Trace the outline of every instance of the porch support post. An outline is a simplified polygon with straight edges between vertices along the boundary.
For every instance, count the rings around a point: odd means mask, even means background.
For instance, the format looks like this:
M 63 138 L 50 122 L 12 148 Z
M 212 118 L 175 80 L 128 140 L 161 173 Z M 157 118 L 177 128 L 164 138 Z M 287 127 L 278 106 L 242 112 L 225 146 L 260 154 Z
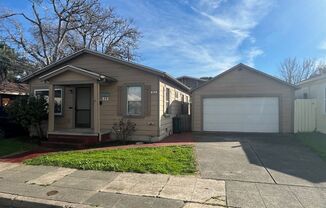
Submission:
M 94 110 L 93 114 L 94 118 L 93 117 L 94 125 L 94 131 L 99 134 L 99 139 L 101 139 L 100 136 L 100 87 L 98 82 L 94 82 L 93 88 L 94 92 L 93 94 L 94 96 Z
M 48 132 L 53 132 L 54 130 L 54 86 L 51 82 L 49 85 L 49 94 L 48 111 L 49 111 L 48 116 Z

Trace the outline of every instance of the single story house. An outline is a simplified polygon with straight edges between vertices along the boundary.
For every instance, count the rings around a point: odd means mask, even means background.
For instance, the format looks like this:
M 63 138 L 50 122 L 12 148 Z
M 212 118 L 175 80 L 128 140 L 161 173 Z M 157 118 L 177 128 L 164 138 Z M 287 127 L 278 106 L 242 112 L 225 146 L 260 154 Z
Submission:
M 198 87 L 207 81 L 206 79 L 197 78 L 188 76 L 180 76 L 182 77 L 178 77 L 177 80 L 178 80 L 187 86 L 191 89 L 197 88 Z
M 69 137 L 82 138 L 96 142 L 106 138 L 111 131 L 113 125 L 123 118 L 129 119 L 136 124 L 136 130 L 131 139 L 142 141 L 159 141 L 172 133 L 172 118 L 177 115 L 186 112 L 181 110 L 184 103 L 188 103 L 190 99 L 189 95 L 190 89 L 182 83 L 166 73 L 152 68 L 119 59 L 100 53 L 85 49 L 83 49 L 52 64 L 24 78 L 23 81 L 29 84 L 30 88 L 30 93 L 39 96 L 44 96 L 48 99 L 49 105 L 48 128 L 47 133 L 49 141 L 54 141 Z
M 20 96 L 23 96 L 28 94 L 29 90 L 28 85 L 24 84 L 11 82 L 7 81 L 4 81 L 0 83 L 0 139 L 5 137 L 9 137 L 22 135 L 26 133 L 22 127 L 14 122 L 13 120 L 9 118 L 7 113 L 4 109 L 8 106 L 16 99 Z
M 326 133 L 326 73 L 321 73 L 306 80 L 299 83 L 299 89 L 295 91 L 296 98 L 301 99 L 316 99 L 316 131 L 323 132 L 321 133 Z
M 20 96 L 28 94 L 29 90 L 28 87 L 29 86 L 25 84 L 10 82 L 6 81 L 2 81 L 4 82 L 0 83 L 0 116 L 2 116 L 5 114 L 4 109 L 4 107 L 8 105 L 15 99 Z
M 296 87 L 274 77 L 252 68 L 243 64 L 239 64 L 218 75 L 214 78 L 200 86 L 192 90 L 191 94 L 192 98 L 192 131 L 223 132 L 252 132 L 275 133 L 289 133 L 293 132 L 293 116 L 294 96 Z

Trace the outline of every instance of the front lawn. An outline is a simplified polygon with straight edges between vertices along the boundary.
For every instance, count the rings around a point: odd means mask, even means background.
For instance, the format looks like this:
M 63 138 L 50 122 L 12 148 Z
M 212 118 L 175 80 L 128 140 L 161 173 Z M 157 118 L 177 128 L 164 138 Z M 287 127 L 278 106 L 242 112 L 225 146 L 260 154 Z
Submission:
M 29 143 L 24 141 L 24 138 L 13 138 L 11 139 L 1 139 L 0 142 L 0 157 L 3 156 L 21 152 L 27 151 L 32 149 L 36 147 L 36 145 Z
M 27 160 L 23 163 L 30 165 L 41 165 L 56 166 L 80 169 L 85 170 L 101 170 L 108 171 L 127 172 L 150 173 L 158 173 L 178 175 L 191 174 L 195 173 L 196 169 L 193 146 L 168 146 L 166 147 L 149 147 L 139 148 L 119 149 L 103 150 L 81 151 L 75 151 L 52 153 L 38 157 L 33 159 Z
M 300 140 L 301 142 L 307 146 L 313 151 L 319 155 L 322 159 L 326 161 L 326 135 L 321 133 L 298 133 L 297 135 L 296 133 L 296 138 Z

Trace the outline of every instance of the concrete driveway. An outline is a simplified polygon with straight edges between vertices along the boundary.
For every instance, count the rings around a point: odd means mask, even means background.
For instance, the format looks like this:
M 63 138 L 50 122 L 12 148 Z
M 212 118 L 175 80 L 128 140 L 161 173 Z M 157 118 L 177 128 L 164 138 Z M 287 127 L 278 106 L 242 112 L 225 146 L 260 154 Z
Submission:
M 241 207 L 326 207 L 326 163 L 307 148 L 295 140 L 286 135 L 231 135 L 225 136 L 210 134 L 204 134 L 202 135 L 194 135 L 196 141 L 196 151 L 201 177 L 205 178 L 221 180 L 226 180 L 227 202 L 228 206 Z

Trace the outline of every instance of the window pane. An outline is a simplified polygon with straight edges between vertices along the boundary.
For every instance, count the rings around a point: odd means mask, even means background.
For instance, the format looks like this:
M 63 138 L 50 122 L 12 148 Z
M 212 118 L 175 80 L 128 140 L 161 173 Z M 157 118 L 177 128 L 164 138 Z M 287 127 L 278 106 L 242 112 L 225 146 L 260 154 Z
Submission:
M 140 115 L 141 113 L 141 101 L 128 101 L 128 115 Z
M 168 115 L 170 112 L 170 107 L 169 109 L 170 105 L 170 89 L 168 88 L 166 88 L 166 102 L 165 100 L 166 104 L 165 108 L 166 107 L 165 111 Z
M 43 91 L 36 91 L 35 94 L 37 96 L 48 96 L 48 90 L 43 90 L 45 91 L 41 90 Z
M 135 87 L 128 87 L 127 90 L 127 111 L 128 115 L 141 115 L 142 104 L 141 100 L 142 102 L 142 88 L 139 86 Z
M 62 113 L 62 90 L 55 90 L 54 97 L 55 95 L 54 100 L 54 113 L 58 115 L 61 115 Z
M 43 97 L 47 102 L 49 101 L 48 92 L 48 90 L 38 90 L 36 91 L 35 92 L 35 96 L 39 97 Z
M 62 113 L 62 90 L 60 89 L 56 89 L 54 93 L 54 113 L 57 115 L 61 115 Z M 35 90 L 35 96 L 39 97 L 43 97 L 48 103 L 49 100 L 49 95 L 48 97 L 49 91 L 50 90 Z
M 141 87 L 128 87 L 128 101 L 141 101 Z

